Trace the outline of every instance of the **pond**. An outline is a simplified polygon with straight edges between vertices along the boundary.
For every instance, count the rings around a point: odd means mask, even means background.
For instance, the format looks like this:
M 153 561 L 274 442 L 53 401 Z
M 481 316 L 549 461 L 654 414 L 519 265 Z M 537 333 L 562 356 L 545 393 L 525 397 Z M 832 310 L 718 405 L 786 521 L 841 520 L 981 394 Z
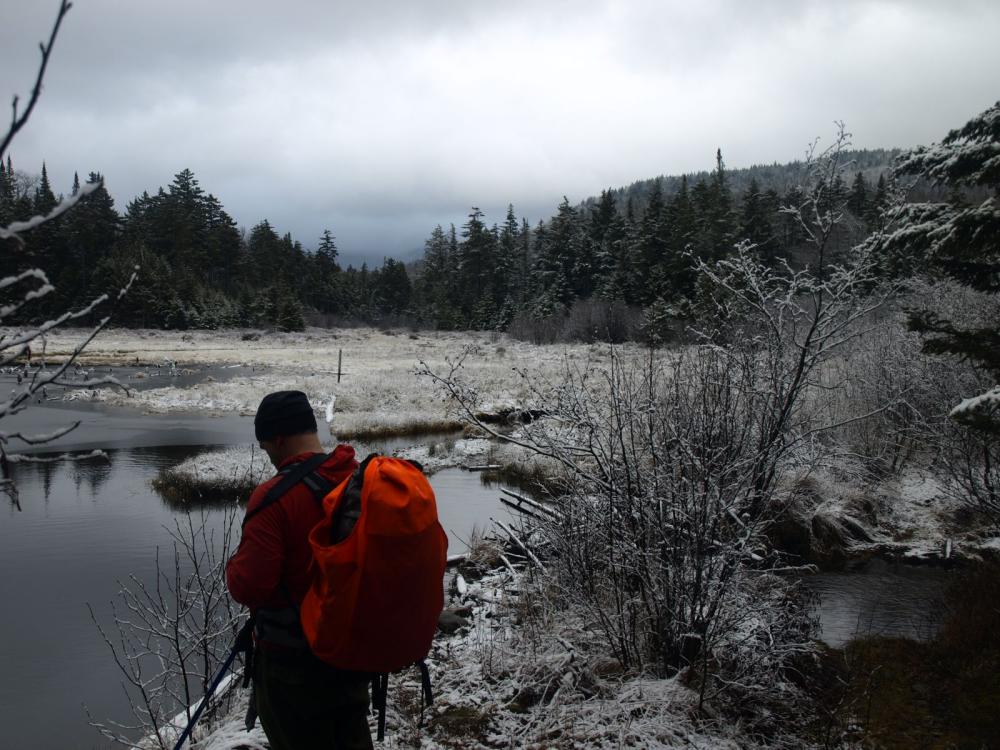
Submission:
M 934 636 L 945 615 L 945 595 L 955 576 L 954 570 L 924 564 L 918 565 L 875 558 L 852 564 L 840 571 L 824 572 L 804 577 L 803 584 L 818 595 L 819 602 L 817 610 L 822 638 L 829 646 L 840 647 L 856 636 L 879 635 L 904 637 L 924 640 Z
M 82 428 L 59 441 L 59 451 L 107 448 L 110 460 L 68 464 L 23 464 L 15 467 L 24 511 L 7 508 L 0 526 L 0 596 L 5 605 L 5 617 L 0 618 L 0 723 L 3 748 L 84 748 L 107 747 L 96 731 L 88 726 L 84 704 L 95 719 L 128 719 L 128 710 L 117 669 L 87 610 L 89 602 L 106 625 L 119 580 L 132 575 L 147 583 L 155 577 L 155 550 L 171 544 L 167 530 L 180 515 L 159 499 L 148 484 L 158 471 L 212 447 L 245 444 L 252 433 L 252 418 L 236 416 L 142 415 L 97 404 L 51 401 L 17 416 L 24 426 L 43 432 L 79 419 Z M 946 570 L 874 561 L 805 578 L 805 584 L 818 594 L 822 638 L 837 647 L 859 632 L 925 637 L 933 633 L 941 608 L 941 598 L 953 574 Z M 499 502 L 499 489 L 484 486 L 478 474 L 448 468 L 430 477 L 438 498 L 441 521 L 449 535 L 451 553 L 462 551 L 475 526 L 487 528 L 490 518 L 510 519 L 509 510 Z M 408 439 L 358 447 L 361 457 L 370 449 L 386 452 L 413 441 Z M 4 430 L 14 429 L 13 420 L 5 420 Z
M 4 734 L 0 746 L 14 748 L 106 748 L 106 742 L 87 723 L 86 707 L 95 719 L 129 719 L 119 674 L 108 649 L 88 613 L 89 602 L 105 626 L 110 624 L 111 603 L 120 587 L 117 582 L 131 575 L 147 583 L 154 581 L 156 547 L 166 550 L 171 542 L 168 530 L 179 516 L 150 489 L 149 482 L 160 470 L 210 448 L 245 443 L 252 430 L 252 419 L 238 416 L 208 418 L 186 415 L 147 416 L 98 406 L 51 402 L 29 411 L 32 429 L 43 431 L 79 418 L 84 423 L 79 430 L 59 442 L 60 451 L 106 447 L 110 460 L 49 464 L 21 464 L 14 466 L 23 511 L 5 505 L 0 531 L 0 598 L 4 603 L 6 617 L 0 618 L 0 724 Z M 499 502 L 499 489 L 484 486 L 478 474 L 448 468 L 429 478 L 438 498 L 440 519 L 449 535 L 449 553 L 462 552 L 475 526 L 487 527 L 490 517 L 509 519 L 508 509 Z

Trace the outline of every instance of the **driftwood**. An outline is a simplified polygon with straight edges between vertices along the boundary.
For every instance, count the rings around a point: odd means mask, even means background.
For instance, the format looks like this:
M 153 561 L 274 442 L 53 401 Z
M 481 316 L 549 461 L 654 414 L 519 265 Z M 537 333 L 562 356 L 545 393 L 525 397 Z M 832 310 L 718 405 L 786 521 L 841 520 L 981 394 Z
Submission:
M 498 470 L 502 468 L 499 464 L 485 464 L 483 465 L 471 465 L 463 466 L 463 469 L 467 471 L 477 471 Z

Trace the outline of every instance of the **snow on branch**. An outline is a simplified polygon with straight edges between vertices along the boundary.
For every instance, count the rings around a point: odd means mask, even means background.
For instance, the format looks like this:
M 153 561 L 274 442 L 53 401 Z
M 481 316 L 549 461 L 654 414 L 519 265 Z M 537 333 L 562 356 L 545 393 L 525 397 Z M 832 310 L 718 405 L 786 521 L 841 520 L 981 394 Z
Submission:
M 49 37 L 48 43 L 40 43 L 41 60 L 28 104 L 25 110 L 19 116 L 18 111 L 19 98 L 15 95 L 12 102 L 12 114 L 11 123 L 0 145 L 0 157 L 5 153 L 16 135 L 27 123 L 41 93 L 45 73 L 50 56 L 63 19 L 73 5 L 67 0 L 61 0 L 59 9 Z
M 62 437 L 68 434 L 77 428 L 81 423 L 79 420 L 71 424 L 58 429 L 49 433 L 34 435 L 26 435 L 20 432 L 10 433 L 0 432 L 0 443 L 5 443 L 15 439 L 30 445 L 35 445 L 47 443 Z
M 0 321 L 16 312 L 27 303 L 40 298 L 51 292 L 56 288 L 49 282 L 45 273 L 39 269 L 30 269 L 15 276 L 10 276 L 0 279 L 0 290 L 26 280 L 35 279 L 41 282 L 39 286 L 28 290 L 24 295 L 22 299 L 16 302 L 0 306 Z M 0 340 L 0 345 L 4 343 Z M 0 349 L 5 348 L 1 345 Z
M 949 416 L 959 422 L 971 421 L 990 414 L 1000 409 L 1000 385 L 999 385 L 977 396 L 965 399 L 950 411 Z
M 104 184 L 102 179 L 82 185 L 76 193 L 64 199 L 45 215 L 37 215 L 25 221 L 16 221 L 5 227 L 0 227 L 0 239 L 13 239 L 21 242 L 20 234 L 42 225 L 60 216 L 72 208 L 83 198 L 100 188 Z

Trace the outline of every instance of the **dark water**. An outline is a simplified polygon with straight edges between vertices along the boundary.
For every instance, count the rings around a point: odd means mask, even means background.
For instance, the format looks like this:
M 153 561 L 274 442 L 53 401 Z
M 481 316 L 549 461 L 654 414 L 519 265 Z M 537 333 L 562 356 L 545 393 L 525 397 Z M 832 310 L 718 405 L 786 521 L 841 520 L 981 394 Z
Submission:
M 122 410 L 47 404 L 31 410 L 31 428 L 39 431 L 79 418 L 87 425 L 58 443 L 61 450 L 108 448 L 109 460 L 51 464 L 19 464 L 14 467 L 23 509 L 20 513 L 4 502 L 0 524 L 0 595 L 4 616 L 0 618 L 0 748 L 106 748 L 106 742 L 87 723 L 84 703 L 96 719 L 129 719 L 117 669 L 88 612 L 88 602 L 108 626 L 112 602 L 119 588 L 117 581 L 132 574 L 148 584 L 154 580 L 156 547 L 165 555 L 171 541 L 167 530 L 179 516 L 150 489 L 149 482 L 159 471 L 209 448 L 246 442 L 253 420 L 238 417 L 206 418 L 188 415 L 142 416 Z M 490 517 L 509 518 L 496 489 L 482 486 L 479 475 L 455 469 L 441 471 L 430 478 L 438 498 L 440 520 L 449 534 L 451 553 L 461 552 L 475 525 L 487 526 Z M 221 522 L 221 512 L 210 512 L 210 525 Z
M 819 595 L 818 610 L 822 639 L 831 646 L 840 647 L 856 636 L 876 635 L 897 636 L 926 640 L 933 636 L 942 622 L 945 612 L 945 594 L 955 575 L 953 571 L 937 567 L 873 559 L 849 567 L 842 571 L 821 573 L 803 578 L 805 585 Z
M 149 583 L 155 575 L 155 549 L 170 546 L 169 528 L 180 515 L 163 503 L 148 485 L 159 470 L 213 446 L 243 444 L 252 433 L 252 418 L 231 416 L 210 418 L 188 415 L 143 416 L 130 411 L 87 404 L 47 402 L 20 416 L 26 427 L 42 432 L 79 418 L 84 424 L 77 432 L 59 441 L 59 451 L 105 447 L 111 460 L 70 464 L 22 464 L 15 467 L 24 511 L 4 505 L 0 525 L 0 602 L 0 749 L 107 747 L 102 738 L 88 725 L 83 703 L 96 719 L 128 719 L 118 671 L 86 610 L 89 602 L 106 625 L 119 580 L 131 574 Z M 861 632 L 928 637 L 936 626 L 941 597 L 952 576 L 947 570 L 873 561 L 844 571 L 807 577 L 806 584 L 819 594 L 822 638 L 834 647 Z M 478 475 L 452 468 L 432 475 L 442 524 L 449 533 L 451 553 L 461 552 L 474 527 L 488 527 L 490 517 L 509 519 L 509 511 L 498 502 L 499 490 L 483 486 Z M 374 447 L 384 453 L 396 446 L 391 442 Z M 12 420 L 4 420 L 4 430 L 13 430 Z M 370 447 L 358 446 L 361 455 Z

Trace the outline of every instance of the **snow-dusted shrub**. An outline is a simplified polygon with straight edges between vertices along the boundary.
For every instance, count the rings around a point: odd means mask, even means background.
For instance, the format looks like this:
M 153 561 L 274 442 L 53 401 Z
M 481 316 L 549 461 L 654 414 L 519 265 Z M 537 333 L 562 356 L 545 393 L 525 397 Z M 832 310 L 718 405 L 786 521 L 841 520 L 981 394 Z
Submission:
M 842 425 L 827 435 L 828 439 L 862 462 L 864 468 L 876 476 L 899 475 L 915 457 L 926 458 L 927 448 L 924 438 L 927 422 L 939 420 L 941 416 L 936 384 L 946 373 L 939 362 L 932 361 L 920 352 L 919 338 L 905 330 L 898 316 L 890 315 L 866 325 L 849 350 L 831 361 L 823 373 L 824 392 L 820 400 L 830 422 Z
M 811 620 L 786 579 L 771 574 L 784 563 L 771 547 L 766 532 L 781 510 L 775 489 L 782 474 L 818 457 L 819 436 L 838 426 L 823 403 L 823 371 L 863 330 L 862 322 L 880 308 L 891 291 L 877 286 L 876 259 L 864 247 L 834 265 L 827 254 L 840 216 L 822 190 L 807 190 L 805 205 L 789 208 L 813 243 L 815 266 L 800 269 L 762 264 L 749 245 L 738 245 L 730 258 L 697 265 L 707 291 L 702 310 L 711 323 L 698 344 L 677 352 L 650 350 L 642 355 L 612 349 L 609 365 L 567 365 L 562 379 L 551 383 L 525 372 L 532 389 L 531 406 L 545 416 L 506 436 L 477 419 L 480 391 L 461 378 L 462 361 L 452 363 L 448 373 L 424 368 L 479 427 L 560 465 L 563 477 L 551 501 L 556 512 L 535 522 L 535 542 L 550 553 L 545 565 L 568 607 L 584 613 L 589 626 L 601 633 L 605 648 L 628 669 L 665 675 L 697 674 L 703 697 L 735 691 L 753 696 L 791 667 L 793 657 L 810 648 Z M 828 186 L 836 175 L 842 138 L 817 165 L 819 181 Z
M 187 513 L 175 520 L 169 557 L 156 550 L 156 582 L 149 587 L 133 576 L 119 583 L 118 597 L 111 604 L 113 628 L 105 627 L 89 603 L 91 616 L 118 666 L 130 704 L 133 721 L 127 725 L 91 716 L 90 723 L 115 744 L 164 750 L 173 746 L 226 657 L 245 616 L 228 594 L 225 579 L 225 563 L 235 548 L 241 510 L 234 504 L 221 514 Z M 205 721 L 224 715 L 232 708 L 234 696 L 220 686 L 206 709 Z M 231 675 L 227 687 L 237 682 Z

